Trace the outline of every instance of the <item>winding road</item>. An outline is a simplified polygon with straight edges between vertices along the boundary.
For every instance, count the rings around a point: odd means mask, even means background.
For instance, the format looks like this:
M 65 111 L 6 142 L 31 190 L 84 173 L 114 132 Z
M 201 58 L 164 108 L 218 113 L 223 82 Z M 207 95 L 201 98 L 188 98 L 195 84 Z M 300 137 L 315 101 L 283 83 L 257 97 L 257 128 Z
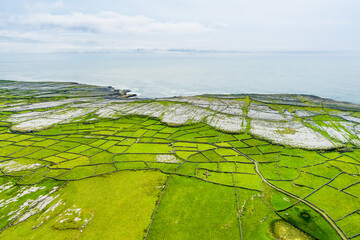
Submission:
M 326 219 L 337 232 L 339 235 L 343 240 L 347 240 L 348 238 L 345 234 L 337 225 L 334 221 L 333 219 L 320 209 L 311 203 L 305 200 L 274 185 L 268 181 L 267 180 L 262 174 L 259 169 L 258 162 L 253 159 L 247 155 L 239 151 L 235 148 L 232 149 L 255 164 L 255 169 L 257 173 L 262 179 L 265 183 L 266 183 L 271 187 L 279 191 L 288 196 L 296 199 L 301 202 L 305 204 L 320 214 Z

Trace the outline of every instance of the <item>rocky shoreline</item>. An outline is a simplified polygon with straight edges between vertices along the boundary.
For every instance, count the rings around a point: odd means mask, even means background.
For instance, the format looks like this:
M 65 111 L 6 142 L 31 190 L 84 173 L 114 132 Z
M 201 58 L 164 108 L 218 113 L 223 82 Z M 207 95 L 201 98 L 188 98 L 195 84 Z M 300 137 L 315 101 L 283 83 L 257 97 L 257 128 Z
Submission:
M 97 119 L 115 119 L 125 115 L 138 115 L 156 118 L 171 126 L 205 123 L 221 131 L 232 133 L 248 133 L 277 144 L 308 149 L 325 149 L 342 148 L 347 146 L 360 147 L 360 104 L 341 102 L 309 95 L 279 94 L 245 94 L 219 95 L 209 94 L 198 96 L 163 98 L 138 98 L 127 89 L 119 90 L 112 87 L 105 87 L 81 84 L 70 82 L 28 82 L 0 81 L 0 88 L 2 99 L 8 99 L 11 103 L 5 106 L 1 106 L 2 120 L 10 123 L 12 132 L 30 132 L 43 130 L 58 124 L 82 121 L 93 121 Z

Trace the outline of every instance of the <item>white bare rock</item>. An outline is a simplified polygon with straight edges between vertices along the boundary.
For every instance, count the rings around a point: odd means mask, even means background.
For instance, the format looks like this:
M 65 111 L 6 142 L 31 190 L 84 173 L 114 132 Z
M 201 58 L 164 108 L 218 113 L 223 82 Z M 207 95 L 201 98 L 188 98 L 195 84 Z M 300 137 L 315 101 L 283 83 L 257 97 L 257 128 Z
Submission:
M 280 144 L 287 146 L 304 148 L 309 149 L 330 149 L 336 147 L 340 147 L 342 144 L 335 143 L 312 129 L 305 126 L 299 122 L 272 122 L 256 120 L 251 120 L 251 128 L 250 132 L 254 135 L 271 141 L 272 142 Z
M 70 122 L 75 119 L 88 114 L 94 111 L 94 109 L 75 109 L 71 110 L 68 110 L 54 111 L 43 115 L 39 118 L 34 119 L 21 122 L 20 121 L 18 117 L 18 121 L 21 123 L 14 124 L 11 128 L 12 131 L 24 132 L 39 131 L 46 129 L 54 125 L 61 123 L 65 123 Z M 16 116 L 13 117 L 16 118 Z
M 38 163 L 30 164 L 24 164 L 15 160 L 10 160 L 12 161 L 1 162 L 0 165 L 0 169 L 5 172 L 10 172 L 26 170 L 30 170 L 38 168 L 42 166 L 43 165 Z
M 306 110 L 297 110 L 293 113 L 287 111 L 281 112 L 264 104 L 253 101 L 248 107 L 248 102 L 241 99 L 226 99 L 203 97 L 176 97 L 172 98 L 155 99 L 145 102 L 141 100 L 121 100 L 94 98 L 77 98 L 58 101 L 15 106 L 5 110 L 18 111 L 64 106 L 62 109 L 14 114 L 8 117 L 7 121 L 14 123 L 10 130 L 22 132 L 39 131 L 57 124 L 71 122 L 82 121 L 87 114 L 95 113 L 93 120 L 100 118 L 116 119 L 124 115 L 139 115 L 157 118 L 170 125 L 182 125 L 203 122 L 219 130 L 234 133 L 245 132 L 247 124 L 250 128 L 250 132 L 258 137 L 267 139 L 275 143 L 283 144 L 288 146 L 312 149 L 327 149 L 341 146 L 350 142 L 358 146 L 360 142 L 359 118 L 349 115 L 352 113 L 336 110 L 322 113 L 342 117 L 344 121 L 337 121 L 337 123 L 325 122 L 319 126 L 310 117 L 317 113 Z M 306 126 L 301 122 L 295 120 L 295 118 L 311 125 L 311 128 Z
M 242 117 L 234 116 L 230 116 L 223 114 L 216 114 L 206 119 L 207 124 L 217 129 L 219 129 L 223 131 L 235 133 L 244 132 L 246 127 L 246 120 Z
M 5 109 L 5 111 L 10 111 L 17 112 L 21 111 L 32 110 L 48 108 L 52 108 L 61 106 L 67 104 L 78 102 L 85 102 L 94 100 L 96 98 L 72 98 L 68 99 L 60 100 L 57 101 L 43 102 L 26 105 L 22 105 L 17 107 L 9 108 Z
M 342 117 L 342 118 L 348 121 L 355 122 L 356 123 L 360 123 L 360 118 L 349 115 L 344 115 L 340 117 Z
M 166 163 L 177 163 L 181 162 L 176 156 L 169 154 L 162 154 L 160 155 L 156 155 L 156 160 L 157 162 Z

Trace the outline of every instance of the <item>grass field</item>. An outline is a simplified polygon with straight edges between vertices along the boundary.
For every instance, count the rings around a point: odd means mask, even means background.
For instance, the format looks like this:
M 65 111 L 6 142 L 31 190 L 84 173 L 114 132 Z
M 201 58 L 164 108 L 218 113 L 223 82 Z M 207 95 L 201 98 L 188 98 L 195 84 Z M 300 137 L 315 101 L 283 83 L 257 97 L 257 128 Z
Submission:
M 127 171 L 104 175 L 101 177 L 69 182 L 64 185 L 56 194 L 58 196 L 54 202 L 37 214 L 31 217 L 26 221 L 18 224 L 5 230 L 1 235 L 1 239 L 142 239 L 148 226 L 157 201 L 162 189 L 158 187 L 165 184 L 167 177 L 159 172 L 151 171 L 139 171 L 133 172 Z M 58 202 L 62 203 L 56 207 Z
M 157 211 L 149 232 L 148 239 L 240 239 L 239 228 L 239 224 L 237 214 L 236 197 L 233 188 L 223 187 L 203 182 L 195 179 L 172 176 L 168 186 Z
M 360 134 L 359 125 L 353 121 L 346 122 L 344 118 L 359 116 L 360 109 L 351 105 L 322 102 L 323 107 L 309 99 L 303 107 L 303 98 L 294 97 L 295 106 L 277 103 L 275 98 L 269 102 L 264 95 L 260 101 L 258 96 L 236 98 L 206 97 L 192 97 L 169 100 L 149 100 L 119 101 L 108 88 L 86 87 L 86 91 L 81 87 L 69 83 L 59 88 L 56 97 L 43 97 L 40 85 L 33 90 L 5 90 L 0 87 L 0 188 L 0 239 L 240 239 L 360 239 L 360 152 L 356 133 Z M 320 144 L 318 148 L 307 148 L 294 144 L 300 136 L 298 131 L 291 128 L 298 124 L 307 128 L 302 144 Z M 260 136 L 264 131 L 267 135 L 280 134 L 278 140 Z M 237 104 L 241 107 L 241 117 L 231 112 Z M 60 106 L 56 105 L 63 100 L 72 101 Z M 95 100 L 88 92 L 100 94 Z M 74 110 L 85 114 L 73 116 Z M 80 95 L 68 97 L 73 91 Z

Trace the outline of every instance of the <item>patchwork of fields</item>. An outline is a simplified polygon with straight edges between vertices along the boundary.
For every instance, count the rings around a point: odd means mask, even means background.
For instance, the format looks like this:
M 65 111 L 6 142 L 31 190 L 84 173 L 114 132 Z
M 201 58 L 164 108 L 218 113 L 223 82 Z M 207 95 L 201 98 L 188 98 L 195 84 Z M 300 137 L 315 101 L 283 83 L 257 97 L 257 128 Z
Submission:
M 205 96 L 165 99 L 119 99 L 115 89 L 69 83 L 29 83 L 0 81 L 0 238 L 5 239 L 248 239 L 360 239 L 360 156 L 359 141 L 360 106 L 307 96 L 271 95 Z

